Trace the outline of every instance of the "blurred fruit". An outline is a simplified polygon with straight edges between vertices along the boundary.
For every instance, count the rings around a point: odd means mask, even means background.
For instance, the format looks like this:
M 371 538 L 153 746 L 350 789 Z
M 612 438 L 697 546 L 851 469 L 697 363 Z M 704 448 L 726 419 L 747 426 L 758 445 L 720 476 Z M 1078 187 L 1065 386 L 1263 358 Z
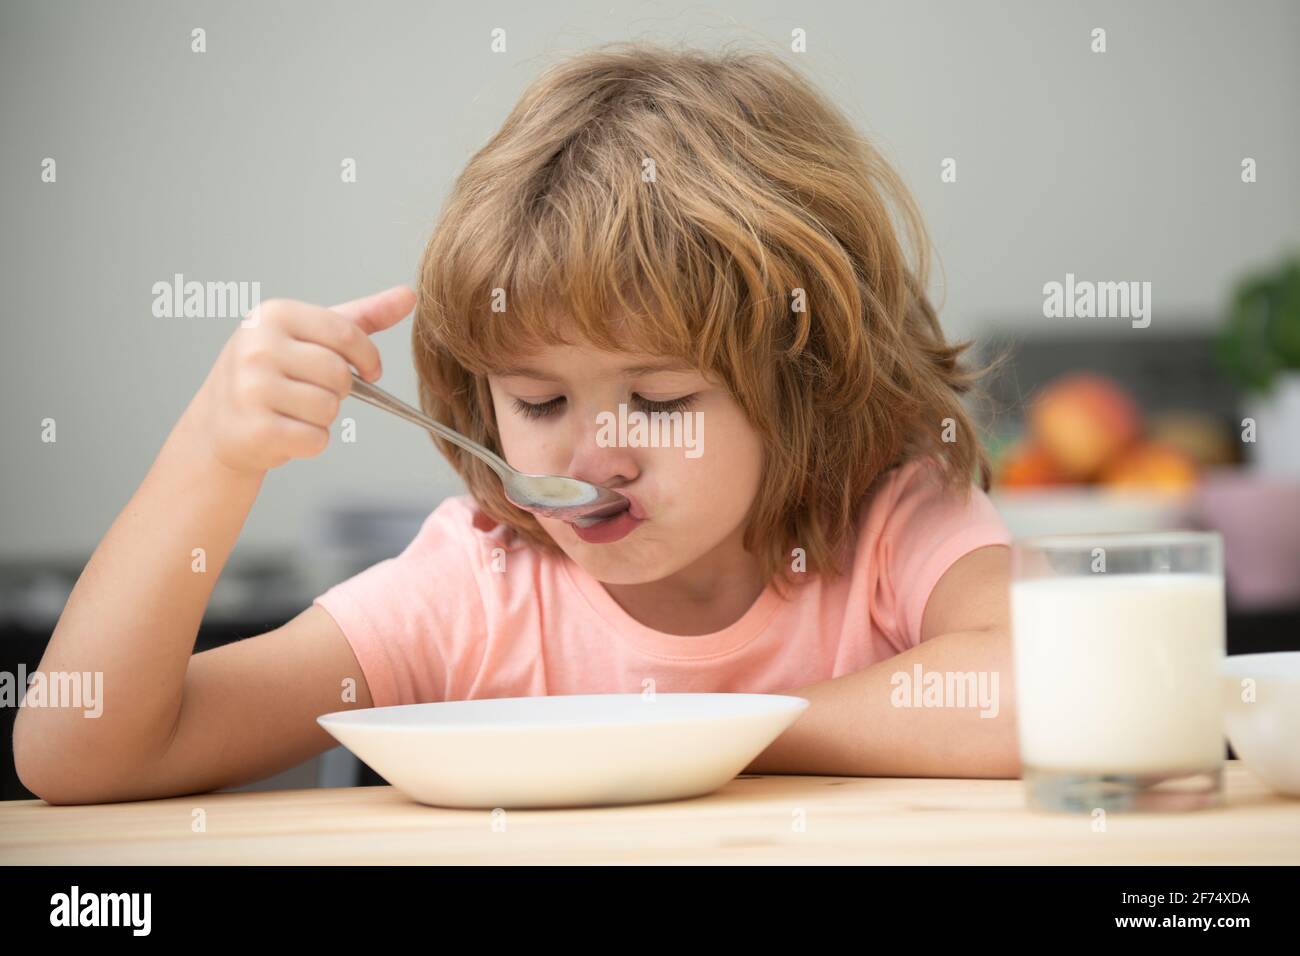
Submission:
M 1064 483 L 1067 479 L 1046 451 L 1027 440 L 1021 440 L 1008 449 L 999 460 L 997 484 L 1009 488 L 1038 487 Z
M 1188 455 L 1173 445 L 1148 440 L 1144 440 L 1129 448 L 1103 467 L 1100 476 L 1101 483 L 1108 487 L 1155 489 L 1177 491 L 1190 489 L 1197 484 L 1198 472 L 1196 464 Z
M 1096 373 L 1080 372 L 1061 377 L 1049 383 L 1036 394 L 1029 410 L 1031 440 L 1046 452 L 1068 480 L 1085 480 L 1095 477 L 1105 463 L 1137 440 L 1141 430 L 1141 415 L 1131 396 L 1118 384 Z
M 1209 416 L 1190 412 L 1167 412 L 1149 417 L 1147 435 L 1150 439 L 1176 447 L 1187 455 L 1200 467 L 1209 467 L 1231 464 L 1236 461 L 1236 448 L 1221 422 Z

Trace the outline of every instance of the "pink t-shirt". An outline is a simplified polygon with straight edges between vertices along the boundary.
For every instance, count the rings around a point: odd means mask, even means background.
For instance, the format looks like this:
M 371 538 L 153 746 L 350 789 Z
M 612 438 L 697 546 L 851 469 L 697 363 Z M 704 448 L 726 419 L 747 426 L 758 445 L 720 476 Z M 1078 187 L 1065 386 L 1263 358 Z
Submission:
M 730 692 L 777 693 L 859 670 L 919 644 L 923 611 L 934 585 L 958 558 L 979 547 L 1010 542 L 1009 532 L 987 496 L 973 485 L 968 504 L 940 486 L 934 462 L 918 458 L 884 475 L 860 512 L 852 572 L 833 580 L 814 577 L 784 601 L 769 586 L 735 624 L 711 634 L 683 636 L 659 632 L 637 622 L 582 568 L 566 556 L 547 556 L 477 510 L 470 495 L 448 497 L 430 514 L 405 550 L 328 589 L 314 600 L 336 620 L 360 663 L 375 706 L 450 700 L 575 694 L 643 692 L 649 679 L 657 692 Z

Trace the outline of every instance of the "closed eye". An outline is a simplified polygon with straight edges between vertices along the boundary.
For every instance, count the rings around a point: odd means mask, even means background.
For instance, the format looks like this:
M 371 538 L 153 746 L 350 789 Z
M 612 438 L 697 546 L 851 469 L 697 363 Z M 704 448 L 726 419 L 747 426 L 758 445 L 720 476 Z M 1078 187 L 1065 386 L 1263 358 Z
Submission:
M 692 405 L 697 397 L 693 393 L 676 399 L 656 402 L 633 395 L 634 401 L 639 404 L 644 411 L 651 412 L 669 413 L 683 411 Z
M 562 396 L 543 403 L 528 403 L 518 399 L 514 399 L 514 409 L 527 418 L 542 418 L 547 417 L 555 413 L 559 406 L 564 400 Z
M 693 404 L 697 396 L 693 394 L 670 400 L 655 402 L 633 394 L 633 402 L 641 410 L 648 413 L 670 413 L 684 410 Z M 565 399 L 563 395 L 543 403 L 528 403 L 516 398 L 513 405 L 516 412 L 529 419 L 545 418 L 557 414 Z

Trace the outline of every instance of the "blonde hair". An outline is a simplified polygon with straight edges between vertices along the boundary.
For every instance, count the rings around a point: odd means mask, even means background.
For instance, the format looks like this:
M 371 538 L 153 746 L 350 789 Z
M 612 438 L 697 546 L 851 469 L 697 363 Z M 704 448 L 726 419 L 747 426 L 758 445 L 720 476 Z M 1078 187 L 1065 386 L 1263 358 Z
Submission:
M 487 374 L 538 346 L 575 343 L 561 335 L 565 324 L 592 347 L 677 357 L 725 384 L 761 438 L 766 456 L 761 487 L 749 510 L 743 541 L 778 587 L 809 577 L 789 571 L 791 549 L 803 548 L 808 571 L 839 574 L 850 553 L 858 509 L 880 475 L 917 456 L 934 455 L 946 485 L 967 496 L 977 468 L 981 489 L 989 488 L 989 463 L 960 398 L 978 377 L 956 361 L 971 343 L 947 344 L 926 292 L 929 246 L 919 211 L 900 178 L 843 115 L 800 74 L 772 53 L 710 52 L 621 43 L 586 51 L 548 69 L 527 89 L 502 126 L 460 174 L 422 257 L 412 343 L 424 412 L 501 453 Z M 494 474 L 480 461 L 441 439 L 435 440 L 483 511 L 544 551 L 561 551 L 533 516 L 508 503 Z M 798 289 L 805 293 L 805 310 L 791 308 Z M 916 264 L 910 267 L 903 239 L 909 239 Z M 902 222 L 895 230 L 890 202 Z

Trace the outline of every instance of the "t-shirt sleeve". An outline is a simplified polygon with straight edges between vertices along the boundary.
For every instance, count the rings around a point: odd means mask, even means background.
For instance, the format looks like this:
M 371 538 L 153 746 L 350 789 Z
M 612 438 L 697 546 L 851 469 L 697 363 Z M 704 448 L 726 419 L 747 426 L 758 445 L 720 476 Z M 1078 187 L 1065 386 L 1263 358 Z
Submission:
M 986 493 L 972 482 L 969 498 L 964 500 L 957 490 L 943 484 L 938 464 L 924 458 L 901 467 L 882 495 L 876 542 L 877 573 L 872 615 L 886 636 L 903 651 L 920 643 L 923 617 L 930 596 L 939 580 L 959 558 L 983 546 L 1009 544 L 1013 537 Z
M 355 654 L 376 707 L 447 700 L 450 688 L 470 685 L 481 660 L 474 650 L 483 631 L 482 598 L 475 571 L 478 561 L 464 509 L 455 499 L 447 499 L 424 520 L 416 536 L 399 555 L 382 561 L 331 587 L 313 600 L 335 620 Z

